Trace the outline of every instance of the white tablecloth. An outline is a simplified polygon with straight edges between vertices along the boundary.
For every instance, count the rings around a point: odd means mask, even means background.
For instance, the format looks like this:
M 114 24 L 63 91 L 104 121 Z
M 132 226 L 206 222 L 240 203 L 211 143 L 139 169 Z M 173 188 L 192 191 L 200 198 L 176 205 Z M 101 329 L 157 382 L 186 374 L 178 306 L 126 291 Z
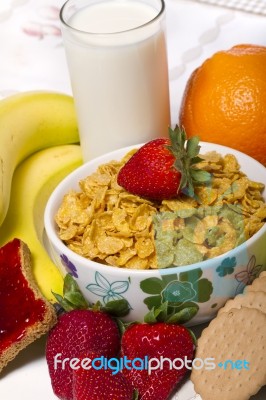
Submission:
M 64 0 L 0 0 L 0 99 L 7 96 L 20 91 L 37 90 L 51 90 L 72 94 L 59 25 L 58 12 Z M 236 6 L 246 3 L 246 8 L 256 1 L 262 3 L 266 0 L 201 0 L 197 1 L 189 0 L 166 0 L 167 20 L 167 29 L 172 125 L 176 124 L 178 120 L 178 113 L 181 99 L 187 79 L 193 70 L 216 51 L 229 48 L 235 44 L 244 43 L 250 43 L 266 45 L 266 27 L 265 18 L 253 8 L 252 13 L 234 10 Z M 44 348 L 35 343 L 38 358 L 34 368 L 26 363 L 23 367 L 3 378 L 0 383 L 0 398 L 6 400 L 32 400 L 39 399 L 51 400 L 55 399 L 50 386 L 44 358 Z M 200 400 L 193 390 L 193 385 L 189 382 L 174 396 L 172 400 Z M 263 389 L 253 400 L 262 400 L 266 398 L 266 388 Z M 229 7 L 225 8 L 216 5 L 221 2 Z M 212 5 L 205 3 L 216 3 Z

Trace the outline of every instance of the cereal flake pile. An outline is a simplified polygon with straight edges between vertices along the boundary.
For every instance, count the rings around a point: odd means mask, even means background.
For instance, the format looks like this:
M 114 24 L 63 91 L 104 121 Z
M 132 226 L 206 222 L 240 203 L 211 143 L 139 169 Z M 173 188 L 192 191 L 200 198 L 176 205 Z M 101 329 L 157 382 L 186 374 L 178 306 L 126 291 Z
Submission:
M 79 182 L 80 192 L 72 191 L 65 195 L 55 218 L 59 231 L 59 237 L 73 251 L 87 258 L 107 265 L 137 269 L 164 268 L 177 265 L 186 265 L 216 256 L 230 250 L 249 238 L 262 227 L 266 219 L 266 205 L 262 196 L 264 185 L 250 180 L 242 173 L 235 157 L 229 154 L 223 157 L 214 151 L 200 156 L 204 159 L 196 166 L 211 173 L 212 179 L 209 185 L 204 184 L 195 188 L 195 199 L 182 195 L 177 198 L 156 203 L 126 192 L 117 182 L 117 175 L 120 169 L 137 150 L 132 150 L 120 161 L 112 161 L 98 167 L 97 171 Z

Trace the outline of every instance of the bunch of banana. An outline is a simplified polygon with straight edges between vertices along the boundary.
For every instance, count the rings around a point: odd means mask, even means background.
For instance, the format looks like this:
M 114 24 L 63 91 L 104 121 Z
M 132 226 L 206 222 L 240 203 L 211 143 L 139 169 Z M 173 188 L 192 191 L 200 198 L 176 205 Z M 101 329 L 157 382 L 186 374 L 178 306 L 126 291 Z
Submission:
M 43 244 L 43 233 L 44 225 L 43 221 L 44 209 L 49 196 L 59 182 L 70 172 L 82 163 L 81 147 L 77 144 L 79 140 L 76 118 L 72 98 L 63 94 L 44 92 L 29 92 L 13 96 L 0 102 L 0 247 L 16 237 L 26 242 L 30 249 L 32 254 L 33 274 L 42 292 L 49 301 L 55 301 L 51 291 L 62 293 L 63 280 L 57 268 L 50 259 Z
M 43 245 L 43 239 L 44 225 L 43 220 L 45 205 L 51 193 L 59 182 L 69 173 L 74 169 L 81 164 L 81 151 L 79 145 L 62 145 L 49 148 L 35 153 L 19 165 L 15 171 L 13 178 L 9 208 L 4 222 L 0 228 L 0 244 L 1 246 L 16 237 L 24 241 L 29 246 L 32 256 L 32 265 L 34 277 L 40 289 L 47 299 L 52 302 L 55 301 L 51 291 L 58 293 L 62 293 L 63 280 L 57 268 L 51 260 Z
M 12 178 L 16 166 L 27 157 L 38 150 L 45 148 L 63 144 L 79 143 L 79 138 L 75 110 L 74 112 L 73 98 L 64 94 L 48 92 L 25 92 L 7 98 L 0 101 L 0 226 L 3 221 L 7 212 L 9 201 Z

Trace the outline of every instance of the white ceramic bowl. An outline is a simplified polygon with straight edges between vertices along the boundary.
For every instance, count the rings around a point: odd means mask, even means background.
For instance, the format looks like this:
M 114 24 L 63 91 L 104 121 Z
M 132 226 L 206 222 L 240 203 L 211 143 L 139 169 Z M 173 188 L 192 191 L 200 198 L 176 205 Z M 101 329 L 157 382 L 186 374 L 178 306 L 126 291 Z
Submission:
M 54 218 L 64 195 L 72 189 L 79 190 L 78 182 L 95 171 L 98 166 L 111 160 L 119 160 L 131 149 L 138 146 L 131 146 L 99 157 L 83 165 L 66 177 L 56 188 L 49 199 L 45 212 L 45 229 L 51 246 L 51 256 L 62 273 L 71 272 L 76 279 L 85 297 L 91 302 L 100 301 L 105 304 L 108 300 L 123 298 L 127 300 L 131 309 L 126 320 L 141 320 L 153 305 L 155 306 L 166 300 L 181 310 L 186 306 L 191 306 L 194 316 L 184 318 L 192 325 L 205 322 L 213 318 L 227 299 L 243 291 L 246 284 L 250 283 L 261 271 L 266 269 L 266 224 L 250 239 L 236 248 L 222 255 L 205 261 L 190 265 L 158 270 L 135 270 L 108 266 L 86 259 L 70 250 L 58 237 Z M 266 185 L 266 168 L 255 160 L 244 154 L 223 146 L 202 142 L 201 147 L 202 154 L 209 151 L 215 150 L 223 155 L 230 153 L 235 155 L 243 170 L 251 180 L 262 182 Z M 266 201 L 266 190 L 263 195 Z

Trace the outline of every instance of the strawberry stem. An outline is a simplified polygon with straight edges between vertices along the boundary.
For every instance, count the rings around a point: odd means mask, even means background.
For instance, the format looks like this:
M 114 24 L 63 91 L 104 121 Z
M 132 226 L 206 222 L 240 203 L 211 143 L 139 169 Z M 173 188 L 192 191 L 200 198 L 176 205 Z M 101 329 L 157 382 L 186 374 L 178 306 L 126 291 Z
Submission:
M 201 170 L 196 167 L 196 164 L 203 160 L 199 156 L 200 147 L 199 144 L 199 137 L 197 136 L 187 139 L 185 130 L 177 125 L 174 130 L 169 127 L 169 134 L 171 145 L 165 147 L 170 151 L 171 151 L 175 158 L 174 166 L 181 174 L 181 178 L 179 187 L 177 192 L 181 192 L 191 197 L 194 197 L 194 186 L 197 184 L 207 182 L 211 179 L 211 174 L 206 171 Z

